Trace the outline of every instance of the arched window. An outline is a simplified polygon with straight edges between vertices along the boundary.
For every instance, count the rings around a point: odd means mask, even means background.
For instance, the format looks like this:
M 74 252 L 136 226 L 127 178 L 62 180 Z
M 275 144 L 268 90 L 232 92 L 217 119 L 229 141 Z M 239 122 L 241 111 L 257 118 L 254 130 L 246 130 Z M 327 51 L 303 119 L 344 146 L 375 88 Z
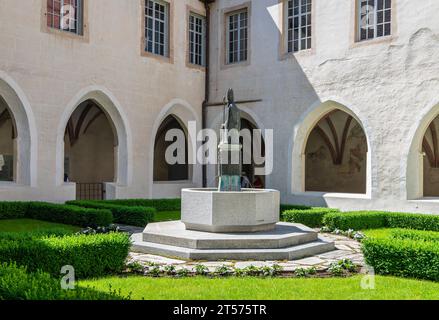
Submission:
M 170 114 L 162 123 L 158 130 L 155 138 L 154 153 L 154 182 L 184 181 L 189 180 L 188 149 L 187 133 L 186 131 L 178 119 L 174 116 Z M 166 134 L 173 129 L 180 130 L 184 135 L 185 140 L 184 153 L 184 163 L 169 164 L 166 160 L 166 150 L 177 140 L 171 141 L 166 141 Z M 177 153 L 173 155 L 177 158 Z
M 251 187 L 261 188 L 265 188 L 265 176 L 257 176 L 255 171 L 257 167 L 264 168 L 264 164 L 257 164 L 255 161 L 255 156 L 256 152 L 260 157 L 265 157 L 265 143 L 263 138 L 261 136 L 261 140 L 260 144 L 261 150 L 254 150 L 254 130 L 258 129 L 256 125 L 250 121 L 242 117 L 241 124 L 241 130 L 249 130 L 251 135 L 251 148 L 245 148 L 246 146 L 243 147 L 242 152 L 243 165 L 242 166 L 242 172 L 249 180 L 251 184 Z M 246 153 L 250 152 L 251 163 L 245 163 Z M 243 146 L 243 139 L 241 136 L 241 143 Z
M 103 183 L 113 182 L 116 180 L 115 167 L 115 151 L 118 143 L 113 124 L 101 107 L 97 103 L 92 100 L 86 100 L 77 107 L 69 119 L 65 132 L 64 143 L 65 148 L 64 175 L 64 182 L 75 182 L 77 185 L 77 199 L 104 199 L 104 192 Z
M 308 138 L 305 151 L 305 191 L 366 194 L 367 182 L 367 157 L 368 149 L 366 136 L 362 127 L 352 116 L 338 109 L 327 114 L 315 125 Z
M 16 169 L 16 160 L 15 149 L 16 129 L 15 122 L 10 111 L 8 106 L 4 99 L 0 95 L 0 181 L 9 182 L 15 181 Z
M 422 146 L 424 158 L 423 165 L 423 188 L 425 197 L 439 197 L 439 139 L 438 141 L 439 133 L 439 115 L 431 122 L 423 138 Z

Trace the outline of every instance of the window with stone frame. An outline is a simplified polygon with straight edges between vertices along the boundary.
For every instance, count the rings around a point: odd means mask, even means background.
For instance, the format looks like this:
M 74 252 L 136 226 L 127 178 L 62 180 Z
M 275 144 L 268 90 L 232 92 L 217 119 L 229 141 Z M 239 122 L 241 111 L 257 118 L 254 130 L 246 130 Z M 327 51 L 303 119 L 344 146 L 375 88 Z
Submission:
M 359 12 L 358 15 L 359 19 L 358 26 L 358 40 L 362 41 L 391 35 L 392 31 L 392 4 L 391 0 L 357 0 Z
M 287 10 L 288 38 L 288 53 L 297 52 L 303 50 L 311 49 L 312 43 L 312 0 L 289 0 L 287 4 L 288 6 Z
M 79 35 L 83 35 L 83 4 L 84 0 L 47 0 L 46 16 L 47 18 L 47 27 Z
M 206 57 L 205 56 L 206 21 L 206 18 L 197 14 L 191 13 L 189 17 L 189 63 L 200 66 L 205 66 Z
M 248 57 L 248 24 L 248 9 L 244 9 L 227 14 L 226 19 L 226 27 L 227 59 L 227 64 L 232 64 L 247 61 Z
M 145 0 L 145 51 L 154 54 L 166 57 L 169 57 L 169 12 L 170 10 L 169 3 L 158 0 Z

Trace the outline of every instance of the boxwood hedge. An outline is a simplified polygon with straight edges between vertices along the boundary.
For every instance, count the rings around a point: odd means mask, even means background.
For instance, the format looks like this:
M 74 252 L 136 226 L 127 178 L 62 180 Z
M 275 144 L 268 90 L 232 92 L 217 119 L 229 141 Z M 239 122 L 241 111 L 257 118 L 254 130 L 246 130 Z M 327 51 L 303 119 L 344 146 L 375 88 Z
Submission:
M 124 206 L 131 207 L 150 207 L 155 208 L 158 212 L 167 211 L 177 211 L 181 210 L 181 199 L 126 199 L 124 200 L 113 200 L 97 201 L 93 201 L 93 202 L 109 204 Z M 79 202 L 76 201 L 70 201 L 69 204 L 75 205 Z
M 113 222 L 113 217 L 111 211 L 106 209 L 99 209 L 99 210 L 83 208 L 75 206 L 66 205 L 41 202 L 0 202 L 0 220 L 9 219 L 17 219 L 26 218 L 73 225 L 84 227 L 90 227 L 107 226 Z
M 336 209 L 322 208 L 311 208 L 307 210 L 305 206 L 304 209 L 296 208 L 297 209 L 288 210 L 284 211 L 282 215 L 283 220 L 287 222 L 300 223 L 312 228 L 317 228 L 323 226 L 323 219 L 327 214 L 331 213 L 335 213 L 340 212 Z
M 76 276 L 80 278 L 97 277 L 122 271 L 131 245 L 128 235 L 123 233 L 111 233 L 109 234 L 63 236 L 65 237 L 41 237 L 33 236 L 11 239 L 4 238 L 0 237 L 0 262 L 8 263 L 15 262 L 21 266 L 25 266 L 32 272 L 39 270 L 46 272 L 54 276 L 59 276 L 61 268 L 66 265 L 70 265 L 74 267 Z
M 330 213 L 323 218 L 323 224 L 331 229 L 349 230 L 348 229 L 360 230 L 382 228 L 401 228 L 422 230 L 439 231 L 439 216 L 435 215 L 403 213 L 372 211 L 360 211 L 358 212 Z
M 126 300 L 130 297 L 124 297 L 114 291 L 104 292 L 97 291 L 92 288 L 86 288 L 78 287 L 73 290 L 63 290 L 60 285 L 60 280 L 53 278 L 49 274 L 39 271 L 30 274 L 25 267 L 18 267 L 14 264 L 0 264 L 0 300 L 44 300 L 48 301 L 57 300 Z
M 388 238 L 368 238 L 362 241 L 362 248 L 367 264 L 373 267 L 376 273 L 384 275 L 389 275 L 439 281 L 439 246 L 437 242 Z
M 71 201 L 67 202 L 67 204 L 73 205 L 85 208 L 100 209 L 111 210 L 115 223 L 125 224 L 127 225 L 143 227 L 145 226 L 153 220 L 157 210 L 151 207 L 133 206 L 127 206 L 110 203 L 106 201 Z

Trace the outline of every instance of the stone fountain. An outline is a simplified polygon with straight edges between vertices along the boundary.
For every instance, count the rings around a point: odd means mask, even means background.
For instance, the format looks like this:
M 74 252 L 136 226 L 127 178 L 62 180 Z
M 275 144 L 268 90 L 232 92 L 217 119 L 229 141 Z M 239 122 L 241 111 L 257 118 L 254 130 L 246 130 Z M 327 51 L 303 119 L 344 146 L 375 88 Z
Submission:
M 190 260 L 294 260 L 334 250 L 335 244 L 320 237 L 314 230 L 299 224 L 279 223 L 280 194 L 277 190 L 241 189 L 241 175 L 242 171 L 241 146 L 239 142 L 239 136 L 241 120 L 240 111 L 234 102 L 233 89 L 228 91 L 228 103 L 226 121 L 222 126 L 220 143 L 218 147 L 219 161 L 219 185 L 217 189 L 182 189 L 182 221 L 155 223 L 149 224 L 142 234 L 135 235 L 132 251 Z

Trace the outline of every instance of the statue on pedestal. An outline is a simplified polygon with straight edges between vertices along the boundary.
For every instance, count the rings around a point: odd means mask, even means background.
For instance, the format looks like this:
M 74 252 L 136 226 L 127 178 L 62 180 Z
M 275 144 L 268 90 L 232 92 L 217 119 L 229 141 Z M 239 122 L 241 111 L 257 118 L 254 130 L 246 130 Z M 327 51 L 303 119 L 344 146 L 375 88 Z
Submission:
M 227 96 L 227 105 L 225 116 L 225 122 L 221 128 L 221 139 L 219 146 L 219 191 L 241 191 L 241 177 L 242 165 L 241 152 L 242 146 L 240 143 L 241 119 L 241 113 L 234 100 L 234 93 L 232 89 L 229 89 Z

